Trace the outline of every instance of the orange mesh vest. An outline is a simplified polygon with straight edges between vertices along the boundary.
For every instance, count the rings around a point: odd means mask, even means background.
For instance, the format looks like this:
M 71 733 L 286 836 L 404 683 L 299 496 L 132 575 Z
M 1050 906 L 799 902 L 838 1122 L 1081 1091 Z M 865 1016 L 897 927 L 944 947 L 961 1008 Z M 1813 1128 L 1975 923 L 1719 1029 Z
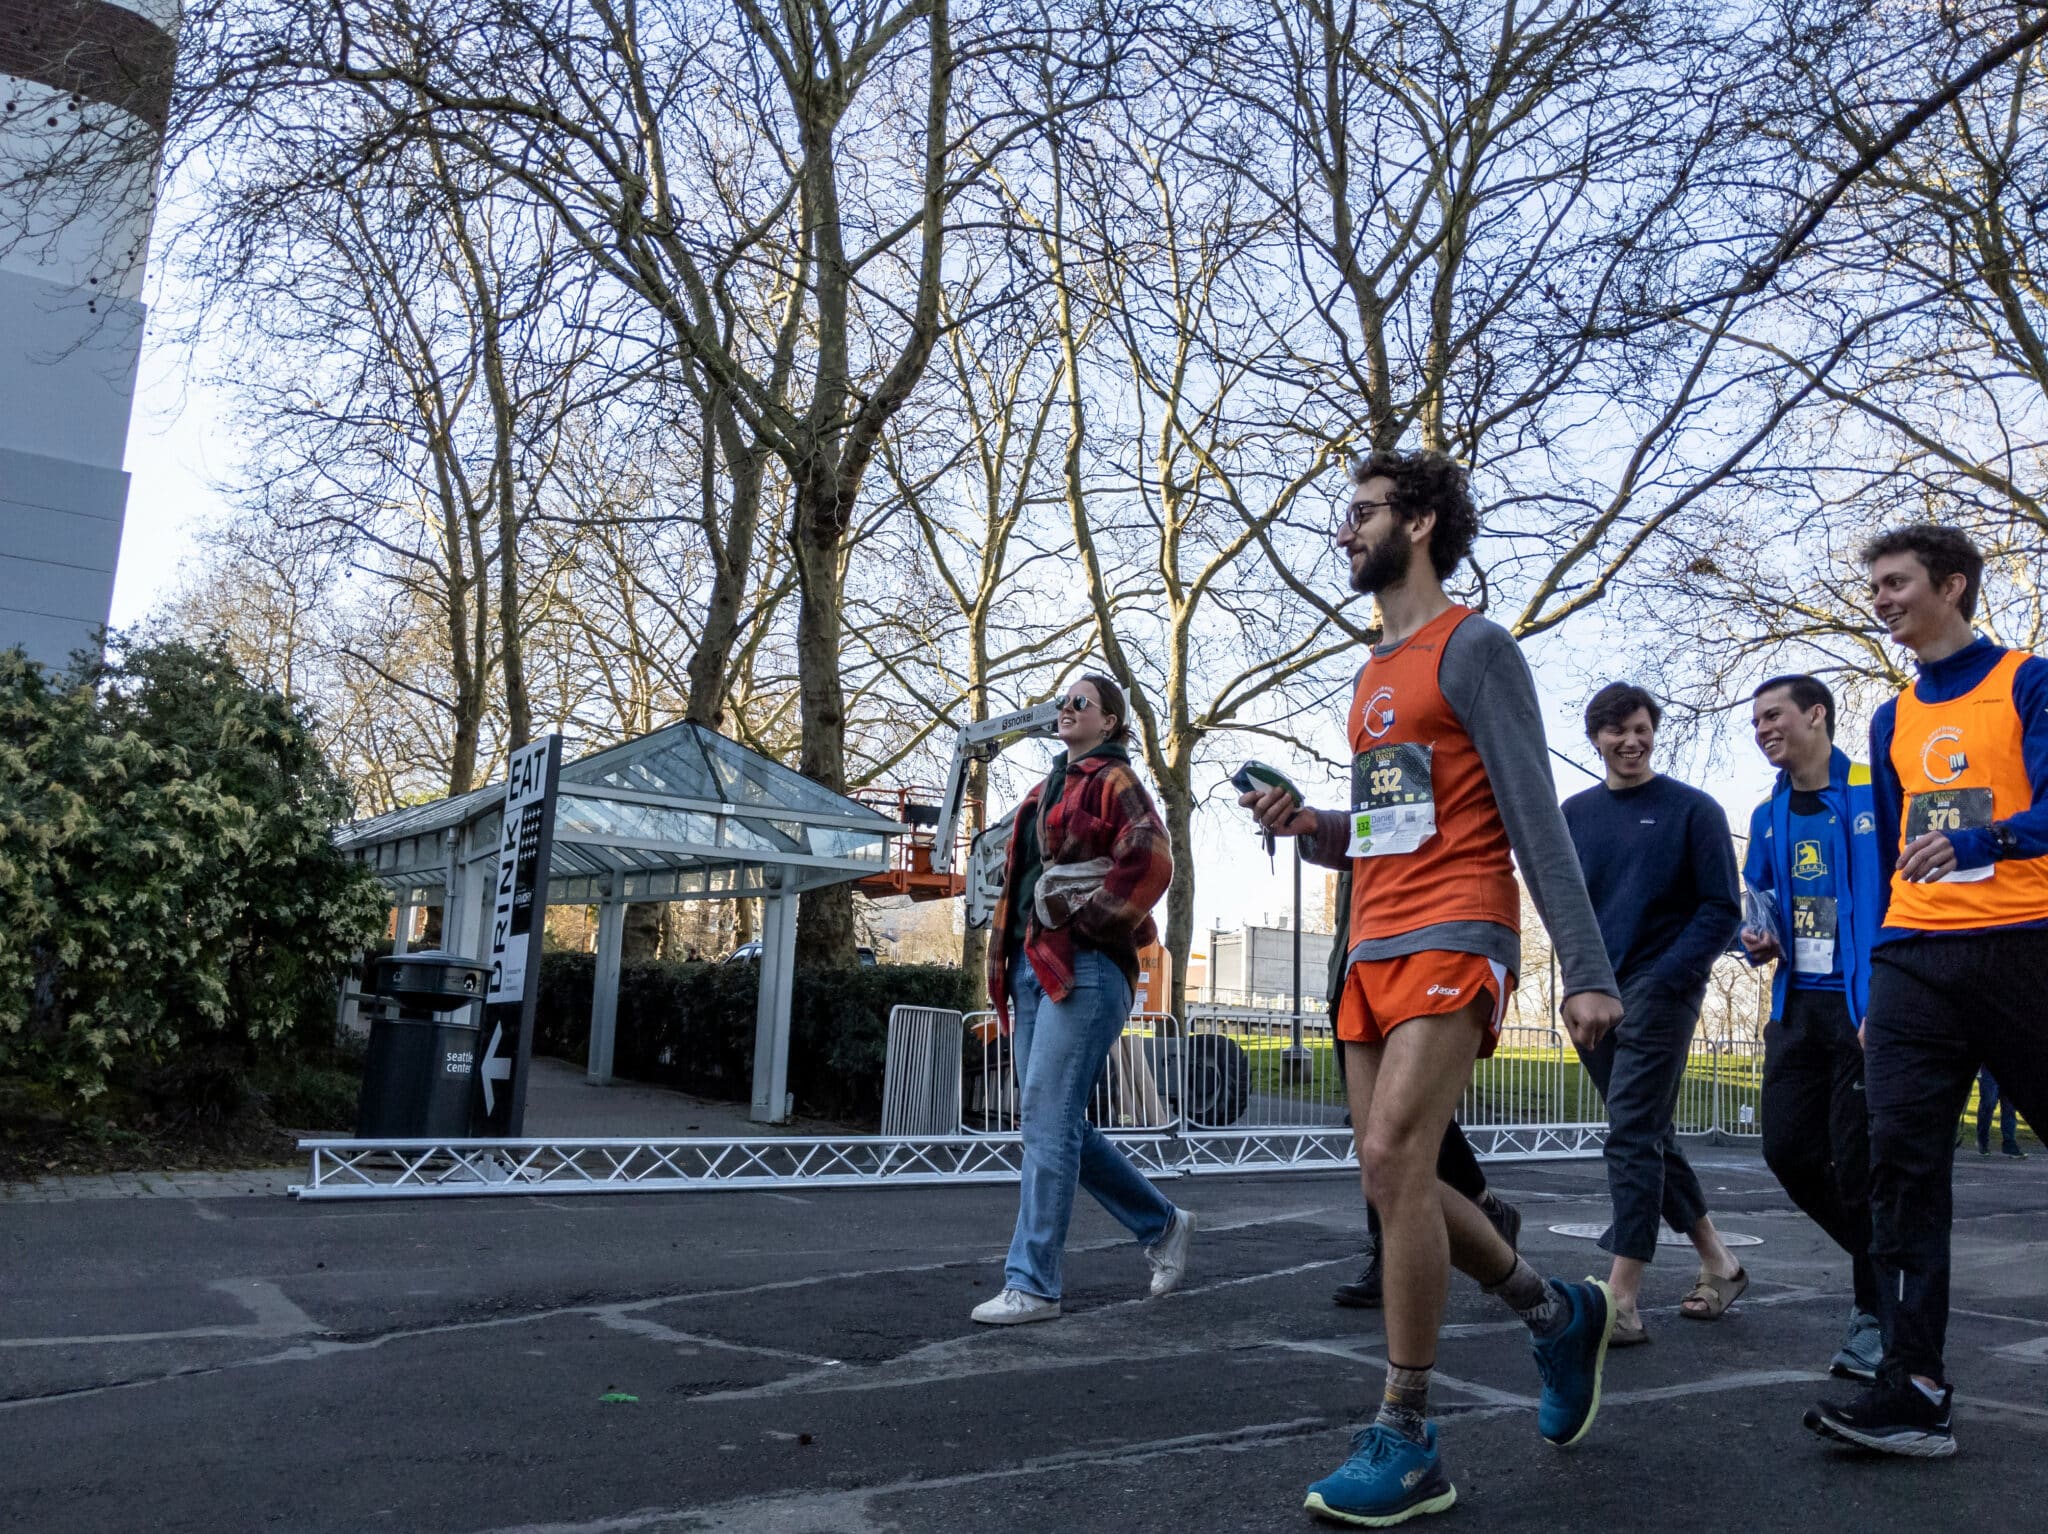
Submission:
M 1349 717 L 1349 733 L 1354 752 L 1351 844 L 1353 880 L 1349 943 L 1393 937 L 1445 922 L 1487 921 L 1519 931 L 1520 900 L 1512 869 L 1509 842 L 1493 792 L 1473 742 L 1440 690 L 1439 669 L 1445 645 L 1472 610 L 1454 604 L 1390 654 L 1370 658 L 1359 676 Z
M 1972 692 L 1946 703 L 1923 703 L 1910 687 L 1896 699 L 1891 759 L 1904 793 L 1900 848 L 1922 834 L 1987 826 L 2028 808 L 2034 799 L 2023 755 L 2023 730 L 2013 697 L 2013 678 L 2028 654 L 2009 650 Z M 1933 931 L 1980 929 L 2048 919 L 2048 858 L 2002 861 L 1980 869 L 1960 870 L 1932 883 L 1909 883 L 1893 872 L 1886 926 Z

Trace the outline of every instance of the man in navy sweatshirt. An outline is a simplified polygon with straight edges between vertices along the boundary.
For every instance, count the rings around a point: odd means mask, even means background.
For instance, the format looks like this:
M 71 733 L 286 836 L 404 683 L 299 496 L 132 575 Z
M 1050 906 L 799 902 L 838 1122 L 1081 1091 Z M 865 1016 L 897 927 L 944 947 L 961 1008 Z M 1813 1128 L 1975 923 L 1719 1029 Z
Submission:
M 1606 1102 L 1609 1125 L 1605 1154 L 1614 1217 L 1600 1244 L 1613 1255 L 1610 1285 L 1617 1311 L 1613 1347 L 1648 1341 L 1637 1307 L 1644 1269 L 1654 1257 L 1659 1216 L 1692 1241 L 1702 1269 L 1680 1312 L 1692 1319 L 1716 1320 L 1747 1286 L 1748 1276 L 1720 1238 L 1708 1214 L 1703 1188 L 1676 1142 L 1675 1109 L 1710 970 L 1740 925 L 1740 908 L 1732 840 L 1724 813 L 1710 796 L 1653 770 L 1651 760 L 1662 709 L 1643 688 L 1616 682 L 1601 689 L 1587 705 L 1584 727 L 1606 766 L 1606 782 L 1569 798 L 1562 807 L 1623 1000 L 1623 1022 L 1581 1057 Z

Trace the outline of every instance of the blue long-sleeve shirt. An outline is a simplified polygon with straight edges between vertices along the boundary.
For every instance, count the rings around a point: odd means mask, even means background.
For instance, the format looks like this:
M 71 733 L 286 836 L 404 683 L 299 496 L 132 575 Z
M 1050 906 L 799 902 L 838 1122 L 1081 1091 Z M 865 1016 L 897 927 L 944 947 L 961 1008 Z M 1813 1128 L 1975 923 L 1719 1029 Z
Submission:
M 1732 837 L 1721 806 L 1699 790 L 1660 774 L 1638 787 L 1614 791 L 1603 784 L 1570 797 L 1562 807 L 1616 978 L 1623 984 L 1645 972 L 1674 992 L 1700 986 L 1737 931 L 1741 914 Z
M 2048 659 L 2032 655 L 2019 665 L 2013 681 L 2014 705 L 2021 721 L 2023 757 L 2034 797 L 2030 807 L 1995 824 L 2011 831 L 2014 858 L 2048 856 Z M 1891 758 L 1897 701 L 1888 699 L 1875 713 L 1871 727 L 1871 765 L 1877 840 L 1886 872 L 1881 898 L 1889 903 L 1890 874 L 1897 860 L 1904 792 Z M 1921 666 L 1912 690 L 1922 703 L 1944 703 L 1960 698 L 1982 683 L 2007 650 L 1980 636 L 1950 656 Z M 1992 826 L 1948 832 L 1960 869 L 1988 866 L 1996 860 Z M 1926 935 L 1913 929 L 1884 926 L 1877 937 L 1879 943 L 1902 937 Z

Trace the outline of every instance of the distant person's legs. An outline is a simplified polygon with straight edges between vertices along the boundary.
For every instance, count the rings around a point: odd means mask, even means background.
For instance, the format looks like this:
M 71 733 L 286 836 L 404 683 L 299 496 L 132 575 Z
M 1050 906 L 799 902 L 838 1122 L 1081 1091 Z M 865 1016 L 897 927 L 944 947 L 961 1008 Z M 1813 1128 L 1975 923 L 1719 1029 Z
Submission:
M 1461 1127 L 1454 1120 L 1447 1128 L 1437 1157 L 1438 1180 L 1475 1202 L 1512 1248 L 1518 1247 L 1521 1213 L 1489 1189 L 1484 1173 Z M 1368 1199 L 1367 1212 L 1369 1243 L 1366 1266 L 1355 1281 L 1339 1286 L 1332 1295 L 1337 1305 L 1354 1308 L 1379 1308 L 1383 1298 L 1383 1267 L 1381 1255 L 1381 1223 L 1377 1207 Z

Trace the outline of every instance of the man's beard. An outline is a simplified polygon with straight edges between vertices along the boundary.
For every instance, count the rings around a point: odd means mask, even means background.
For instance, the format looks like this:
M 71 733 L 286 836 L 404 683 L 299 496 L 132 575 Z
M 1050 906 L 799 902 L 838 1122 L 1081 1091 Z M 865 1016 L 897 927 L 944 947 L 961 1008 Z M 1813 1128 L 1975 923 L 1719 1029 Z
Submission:
M 1363 564 L 1354 567 L 1351 580 L 1354 590 L 1362 594 L 1373 595 L 1402 580 L 1409 572 L 1415 547 L 1405 534 L 1405 528 L 1396 520 L 1382 541 L 1368 547 Z

